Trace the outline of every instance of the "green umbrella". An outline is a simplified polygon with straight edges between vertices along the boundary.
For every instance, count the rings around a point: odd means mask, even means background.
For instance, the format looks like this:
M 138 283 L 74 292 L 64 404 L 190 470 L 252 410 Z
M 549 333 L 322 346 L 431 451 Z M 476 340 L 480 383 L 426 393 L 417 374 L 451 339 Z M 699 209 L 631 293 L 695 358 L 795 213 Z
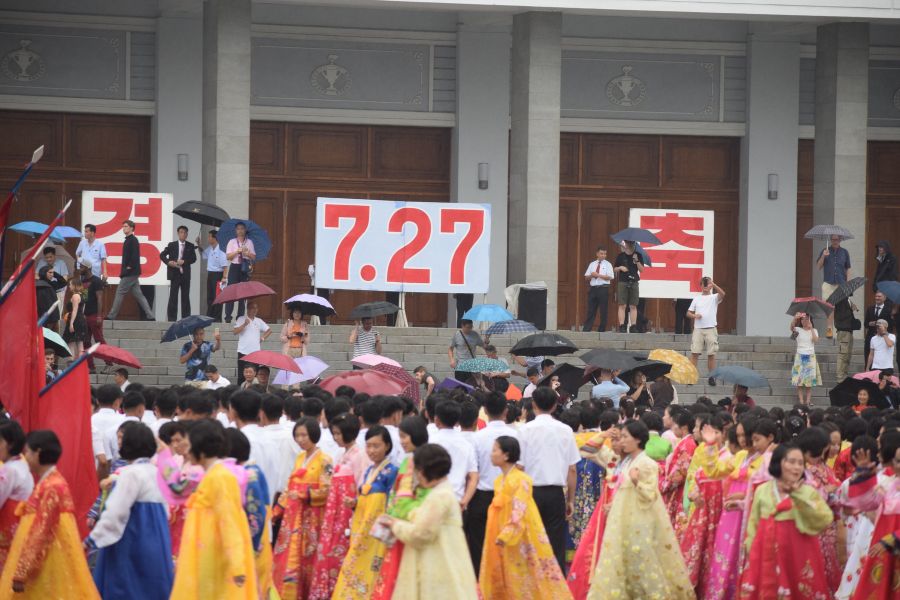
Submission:
M 72 356 L 67 344 L 59 334 L 52 330 L 45 327 L 43 327 L 43 334 L 45 342 L 45 347 L 51 347 L 59 357 L 67 358 Z
M 505 363 L 497 359 L 493 359 L 482 357 L 464 360 L 459 362 L 455 370 L 462 372 L 478 373 L 491 372 L 504 372 L 509 371 L 509 366 Z

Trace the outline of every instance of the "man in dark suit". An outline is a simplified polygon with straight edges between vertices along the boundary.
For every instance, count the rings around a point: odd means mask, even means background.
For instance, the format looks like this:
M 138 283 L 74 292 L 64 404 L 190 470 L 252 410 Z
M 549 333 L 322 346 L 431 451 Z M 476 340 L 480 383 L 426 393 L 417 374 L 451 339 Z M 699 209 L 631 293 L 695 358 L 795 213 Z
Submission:
M 892 317 L 893 305 L 891 301 L 887 299 L 884 293 L 879 291 L 875 293 L 875 304 L 867 308 L 865 314 L 864 323 L 866 328 L 865 332 L 864 355 L 865 364 L 868 364 L 868 359 L 870 351 L 870 341 L 877 333 L 876 320 L 883 319 L 888 322 L 887 332 L 894 332 L 894 321 Z
M 170 282 L 170 290 L 167 311 L 167 320 L 176 322 L 178 313 L 178 295 L 181 294 L 181 317 L 185 318 L 191 314 L 190 297 L 191 266 L 196 260 L 196 248 L 193 243 L 187 240 L 188 228 L 182 225 L 177 228 L 177 240 L 169 243 L 160 254 L 161 261 L 167 265 L 167 278 Z

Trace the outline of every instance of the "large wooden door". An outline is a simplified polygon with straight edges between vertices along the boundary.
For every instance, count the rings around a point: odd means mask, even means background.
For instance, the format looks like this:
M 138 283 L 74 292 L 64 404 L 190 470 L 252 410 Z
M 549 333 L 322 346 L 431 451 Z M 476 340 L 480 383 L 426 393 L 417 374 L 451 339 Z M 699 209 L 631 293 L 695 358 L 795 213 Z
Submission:
M 81 194 L 83 190 L 124 191 L 148 192 L 150 187 L 150 117 L 141 117 L 14 111 L 0 111 L 0 189 L 9 190 L 36 147 L 44 145 L 45 155 L 23 185 L 11 212 L 10 223 L 29 220 L 47 223 L 58 213 L 68 199 L 74 199 L 73 204 L 66 214 L 64 224 L 81 229 Z M 6 241 L 2 272 L 9 276 L 21 253 L 33 244 L 32 238 L 11 232 Z M 138 318 L 138 307 L 131 299 L 124 303 L 118 319 Z M 111 306 L 115 287 L 110 286 L 104 296 L 105 311 Z M 79 241 L 76 237 L 65 244 L 66 250 L 73 256 Z
M 271 232 L 275 246 L 273 259 L 259 263 L 254 277 L 277 290 L 276 296 L 261 302 L 261 314 L 270 320 L 284 318 L 281 301 L 288 296 L 312 290 L 307 267 L 314 263 L 316 201 L 318 197 L 355 198 L 412 201 L 449 201 L 450 133 L 448 129 L 254 122 L 251 126 L 251 167 L 250 217 Z M 412 325 L 439 326 L 446 322 L 447 295 L 418 293 L 406 296 L 408 319 Z M 347 323 L 346 315 L 359 303 L 386 298 L 383 292 L 332 290 L 329 298 L 339 316 L 332 322 Z
M 611 263 L 618 251 L 610 235 L 627 226 L 630 208 L 673 208 L 715 211 L 714 275 L 718 283 L 729 292 L 737 293 L 737 249 L 734 243 L 738 234 L 739 140 L 730 138 L 563 133 L 561 138 L 558 324 L 561 328 L 580 327 L 585 315 L 588 284 L 582 276 L 588 265 L 594 259 L 597 246 L 606 246 Z M 674 327 L 674 304 L 669 299 L 652 299 L 647 302 L 645 311 L 656 329 L 672 331 Z M 720 331 L 733 331 L 736 326 L 737 302 L 727 302 L 719 310 Z M 608 323 L 611 328 L 617 323 L 614 294 L 610 294 Z

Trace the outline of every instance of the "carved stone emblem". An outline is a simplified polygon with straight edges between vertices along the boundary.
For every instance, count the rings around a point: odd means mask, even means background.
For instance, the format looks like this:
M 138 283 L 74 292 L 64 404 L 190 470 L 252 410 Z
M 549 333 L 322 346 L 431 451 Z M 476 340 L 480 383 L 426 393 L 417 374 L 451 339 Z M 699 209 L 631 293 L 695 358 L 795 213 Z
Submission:
M 616 77 L 612 79 L 607 83 L 606 90 L 607 97 L 610 102 L 616 105 L 626 107 L 634 107 L 640 104 L 646 98 L 646 85 L 642 80 L 631 74 L 633 67 L 629 65 L 622 66 L 622 75 Z
M 326 96 L 339 96 L 344 94 L 350 87 L 351 83 L 350 71 L 337 63 L 339 56 L 336 54 L 328 54 L 328 64 L 320 65 L 313 70 L 310 76 L 310 83 L 315 90 Z
M 27 82 L 39 79 L 45 74 L 46 68 L 46 64 L 42 57 L 30 48 L 31 40 L 23 39 L 19 41 L 19 48 L 8 53 L 0 61 L 0 69 L 7 78 L 17 81 Z

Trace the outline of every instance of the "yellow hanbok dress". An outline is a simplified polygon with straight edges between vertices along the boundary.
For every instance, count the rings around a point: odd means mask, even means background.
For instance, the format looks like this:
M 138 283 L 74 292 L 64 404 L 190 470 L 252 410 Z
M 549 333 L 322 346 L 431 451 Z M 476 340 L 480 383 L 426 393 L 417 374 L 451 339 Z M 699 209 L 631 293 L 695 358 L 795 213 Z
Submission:
M 14 598 L 91 600 L 100 598 L 87 564 L 74 515 L 74 505 L 68 485 L 62 475 L 54 468 L 47 472 L 37 484 L 28 500 L 20 504 L 16 511 L 20 521 L 11 545 L 8 557 L 0 577 L 0 599 Z M 24 593 L 14 593 L 12 589 L 13 581 L 24 581 Z
M 573 598 L 551 547 L 538 510 L 532 496 L 532 478 L 517 468 L 513 468 L 505 475 L 498 476 L 494 483 L 494 496 L 488 512 L 479 583 L 484 600 L 500 600 L 515 598 L 523 600 L 560 599 Z M 497 540 L 502 540 L 504 546 L 497 546 Z
M 216 463 L 207 471 L 196 490 L 187 501 L 187 512 L 177 564 L 171 600 L 194 600 L 207 598 L 221 600 L 257 600 L 258 588 L 255 559 L 248 522 L 242 505 L 241 492 L 237 479 L 224 464 Z M 236 577 L 244 577 L 243 583 L 239 585 L 234 581 Z
M 693 600 L 695 595 L 679 546 L 658 487 L 658 464 L 642 452 L 632 460 L 626 457 L 622 462 L 618 486 L 609 511 L 599 557 L 588 595 L 589 600 Z M 630 476 L 632 469 L 638 469 L 638 480 L 635 485 Z

